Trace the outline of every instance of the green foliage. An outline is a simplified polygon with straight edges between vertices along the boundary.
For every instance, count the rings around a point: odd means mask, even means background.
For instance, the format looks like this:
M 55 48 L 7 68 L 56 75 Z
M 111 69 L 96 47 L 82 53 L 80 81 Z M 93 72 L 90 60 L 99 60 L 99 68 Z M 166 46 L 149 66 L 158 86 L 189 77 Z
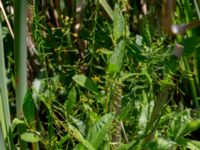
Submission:
M 108 69 L 108 73 L 116 73 L 120 71 L 122 64 L 125 52 L 125 44 L 124 40 L 121 40 L 116 46 L 113 53 L 112 54 L 109 60 Z
M 21 139 L 27 142 L 35 143 L 36 142 L 40 141 L 40 137 L 35 133 L 31 132 L 26 132 L 21 135 Z
M 34 119 L 35 115 L 35 108 L 34 104 L 35 105 L 32 98 L 32 92 L 29 90 L 28 90 L 25 96 L 24 100 L 23 109 L 24 115 L 28 123 L 31 124 L 33 123 L 35 118 Z
M 115 42 L 119 40 L 119 38 L 125 35 L 125 25 L 126 27 L 125 22 L 125 20 L 120 9 L 118 4 L 116 4 L 115 7 L 113 14 L 114 18 L 113 19 L 113 37 Z
M 90 79 L 87 77 L 83 75 L 75 75 L 74 77 L 73 75 L 73 80 L 79 85 L 89 90 L 89 91 L 97 93 L 98 92 L 98 88 L 96 84 Z
M 197 3 L 188 0 L 184 2 L 177 0 L 175 12 L 168 12 L 175 16 L 171 21 L 161 15 L 172 9 L 167 9 L 158 1 L 115 1 L 99 0 L 51 1 L 37 0 L 33 3 L 28 0 L 27 17 L 26 23 L 25 2 L 20 6 L 19 0 L 14 1 L 16 8 L 14 13 L 15 23 L 12 17 L 12 4 L 10 0 L 3 2 L 1 7 L 5 7 L 9 14 L 7 17 L 9 21 L 15 27 L 14 48 L 9 27 L 5 19 L 1 20 L 0 33 L 0 116 L 0 146 L 11 150 L 15 148 L 28 149 L 46 149 L 50 150 L 59 149 L 90 150 L 141 150 L 196 149 L 200 149 L 199 135 L 200 121 L 199 105 L 200 89 L 200 77 L 199 30 L 190 28 L 185 33 L 178 35 L 171 35 L 163 30 L 163 20 L 171 26 L 170 22 L 177 25 L 191 22 L 198 19 L 199 7 Z M 20 25 L 20 14 L 19 10 L 23 10 L 22 19 Z M 26 54 L 26 43 L 28 47 L 28 60 Z M 29 32 L 27 40 L 25 34 Z M 28 91 L 25 87 L 28 82 Z M 28 24 L 28 30 L 24 25 Z
M 191 56 L 194 52 L 199 50 L 199 45 L 200 47 L 199 42 L 200 44 L 200 38 L 198 37 L 192 36 L 194 37 L 190 37 L 183 40 L 182 43 L 184 47 L 183 54 L 185 56 Z
M 69 92 L 67 100 L 65 103 L 66 110 L 67 114 L 72 114 L 72 111 L 74 106 L 76 102 L 77 95 L 75 87 L 72 87 Z
M 108 135 L 110 129 L 111 129 L 113 118 L 114 120 L 114 114 L 110 113 L 111 114 L 106 114 L 102 117 L 96 122 L 88 133 L 87 139 L 89 139 L 90 143 L 95 147 L 93 148 L 98 149 L 100 146 L 101 142 L 106 139 L 106 135 Z

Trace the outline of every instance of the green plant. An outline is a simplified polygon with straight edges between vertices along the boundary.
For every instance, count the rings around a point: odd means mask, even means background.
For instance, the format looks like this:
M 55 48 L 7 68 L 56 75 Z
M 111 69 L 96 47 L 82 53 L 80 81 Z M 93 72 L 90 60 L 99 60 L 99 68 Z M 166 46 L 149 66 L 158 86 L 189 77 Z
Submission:
M 156 1 L 127 1 L 86 0 L 66 1 L 62 0 L 48 1 L 27 1 L 28 7 L 26 11 L 26 3 L 14 0 L 14 32 L 14 49 L 12 45 L 12 13 L 9 8 L 13 8 L 11 1 L 6 0 L 1 7 L 4 11 L 3 16 L 7 19 L 1 20 L 3 29 L 0 25 L 0 72 L 2 76 L 0 80 L 0 141 L 1 147 L 13 149 L 20 147 L 22 149 L 49 149 L 100 150 L 159 149 L 199 149 L 200 145 L 198 132 L 200 127 L 199 100 L 199 36 L 198 28 L 186 28 L 192 24 L 194 19 L 198 26 L 199 8 L 197 1 L 176 1 L 176 6 L 168 0 L 163 3 Z M 172 33 L 171 27 L 181 27 L 183 23 L 184 30 Z M 26 27 L 26 23 L 28 23 L 28 31 Z M 26 20 L 26 13 L 28 22 Z

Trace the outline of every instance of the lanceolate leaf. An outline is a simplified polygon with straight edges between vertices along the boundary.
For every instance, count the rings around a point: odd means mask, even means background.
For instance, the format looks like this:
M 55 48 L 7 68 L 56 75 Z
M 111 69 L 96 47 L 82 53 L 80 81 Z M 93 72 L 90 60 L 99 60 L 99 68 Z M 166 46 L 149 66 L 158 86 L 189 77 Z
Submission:
M 98 92 L 98 88 L 96 84 L 90 79 L 84 75 L 75 75 L 74 77 L 73 75 L 73 80 L 79 85 L 89 90 L 89 91 L 97 93 Z
M 108 14 L 113 21 L 113 12 L 111 8 L 107 2 L 106 0 L 99 0 L 99 2 Z
M 108 66 L 108 72 L 111 73 L 115 73 L 119 72 L 122 65 L 123 60 L 125 51 L 125 41 L 123 40 L 121 40 L 116 46 L 113 53 L 110 58 Z
M 3 132 L 5 133 L 6 129 L 7 131 L 10 129 L 8 129 L 11 125 L 10 113 L 9 104 L 8 96 L 7 81 L 5 65 L 4 52 L 3 39 L 2 28 L 1 19 L 0 22 L 0 102 L 2 105 L 0 112 L 1 112 L 1 115 L 4 115 L 5 119 L 4 117 L 5 120 L 1 120 L 2 119 L 4 118 L 2 116 L 1 118 L 0 121 L 2 121 Z
M 23 106 L 24 115 L 27 120 L 29 123 L 33 123 L 34 122 L 35 110 L 35 105 L 32 98 L 32 93 L 29 89 L 26 93 Z
M 91 144 L 88 140 L 86 140 L 80 132 L 73 126 L 69 123 L 68 124 L 68 129 L 70 133 L 70 135 L 71 133 L 73 137 L 74 137 L 80 142 L 88 149 L 86 150 L 96 150 Z
M 114 13 L 113 32 L 113 36 L 115 41 L 116 41 L 121 37 L 125 35 L 125 22 L 124 18 L 122 14 L 122 12 L 119 7 L 120 6 L 116 4 L 115 7 Z
M 100 147 L 101 141 L 103 141 L 104 140 L 107 134 L 108 133 L 109 133 L 111 125 L 112 125 L 112 122 L 114 118 L 114 114 L 113 113 L 109 113 L 109 114 L 104 115 L 99 121 L 94 124 L 92 128 L 89 132 L 88 137 L 91 140 L 89 140 L 92 145 L 93 145 L 95 149 L 98 149 L 99 145 Z
M 76 87 L 72 87 L 69 92 L 67 99 L 67 101 L 65 103 L 65 107 L 68 115 L 72 113 L 73 107 L 76 101 L 77 94 L 75 88 Z

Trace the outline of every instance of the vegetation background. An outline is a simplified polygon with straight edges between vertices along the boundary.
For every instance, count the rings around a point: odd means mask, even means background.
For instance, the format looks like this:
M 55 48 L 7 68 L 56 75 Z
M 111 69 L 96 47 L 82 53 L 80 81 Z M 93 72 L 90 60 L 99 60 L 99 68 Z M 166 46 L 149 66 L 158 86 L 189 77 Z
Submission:
M 0 149 L 19 149 L 23 150 L 28 149 L 37 150 L 42 149 L 53 150 L 70 149 L 79 150 L 177 150 L 200 150 L 200 58 L 200 32 L 199 28 L 200 10 L 199 11 L 200 1 L 196 0 L 148 0 L 51 0 L 47 1 L 43 0 L 5 0 L 0 2 L 0 124 Z

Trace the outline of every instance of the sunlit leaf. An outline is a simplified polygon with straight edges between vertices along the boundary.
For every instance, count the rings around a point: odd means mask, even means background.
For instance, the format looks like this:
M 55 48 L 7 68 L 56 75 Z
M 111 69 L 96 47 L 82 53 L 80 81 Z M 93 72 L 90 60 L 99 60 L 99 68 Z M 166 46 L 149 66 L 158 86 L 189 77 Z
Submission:
M 136 42 L 135 42 L 138 46 L 142 46 L 142 40 L 143 40 L 142 36 L 138 35 L 136 35 Z
M 200 149 L 200 141 L 187 139 L 187 145 L 189 146 L 186 146 L 190 149 Z
M 176 138 L 178 138 L 188 134 L 194 131 L 200 127 L 200 120 L 190 120 L 192 121 L 188 120 L 189 121 L 181 124 L 183 124 L 179 129 L 178 134 L 177 132 Z
M 70 120 L 71 119 L 73 123 L 80 132 L 81 134 L 85 136 L 86 132 L 86 127 L 85 123 L 81 120 L 72 116 L 70 116 Z
M 185 138 L 179 138 L 177 141 L 178 144 L 184 147 L 186 147 L 190 149 L 191 150 L 199 150 L 200 148 L 200 142 L 196 140 L 192 140 Z
M 108 68 L 108 72 L 111 73 L 116 73 L 120 71 L 122 64 L 125 52 L 125 41 L 123 40 L 121 40 L 116 46 L 113 53 L 110 58 Z
M 24 120 L 21 120 L 17 118 L 14 118 L 12 122 L 12 126 L 11 130 L 14 131 L 15 127 L 19 125 L 25 124 Z
M 160 149 L 164 150 L 168 150 L 173 148 L 173 145 L 174 147 L 176 143 L 168 139 L 164 139 L 160 137 L 158 139 L 158 144 L 157 148 Z
M 125 22 L 124 18 L 122 14 L 122 11 L 120 9 L 118 4 L 116 4 L 115 7 L 114 11 L 114 15 L 112 16 L 114 16 L 113 25 L 114 29 L 113 27 L 113 32 L 114 40 L 116 41 L 121 37 L 124 35 L 125 35 Z
M 113 118 L 114 120 L 114 115 L 113 113 L 109 113 L 109 114 L 104 115 L 102 118 L 93 125 L 88 134 L 88 138 L 87 138 L 94 147 L 94 148 L 98 149 L 98 148 L 103 140 L 105 139 L 105 137 L 109 131 L 112 124 Z
M 89 78 L 84 75 L 74 75 L 72 79 L 79 85 L 89 90 L 89 91 L 97 93 L 98 92 L 98 88 L 96 84 Z
M 33 143 L 37 142 L 41 140 L 39 135 L 33 132 L 26 132 L 21 135 L 21 139 L 27 142 L 29 142 Z

